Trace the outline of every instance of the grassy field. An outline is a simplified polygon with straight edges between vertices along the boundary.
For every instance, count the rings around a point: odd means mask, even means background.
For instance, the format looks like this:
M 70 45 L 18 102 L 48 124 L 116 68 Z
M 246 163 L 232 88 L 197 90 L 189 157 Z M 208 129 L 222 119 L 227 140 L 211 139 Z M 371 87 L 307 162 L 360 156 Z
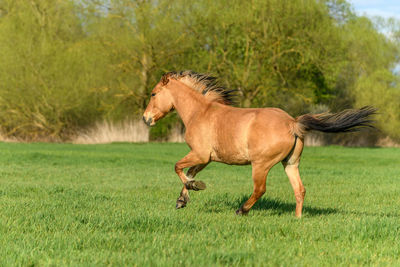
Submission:
M 307 190 L 303 219 L 294 218 L 295 201 L 292 190 L 281 166 L 275 166 L 267 179 L 267 192 L 246 217 L 235 216 L 235 211 L 249 196 L 252 190 L 251 171 L 249 166 L 241 167 L 212 163 L 198 176 L 209 186 L 205 191 L 191 192 L 191 201 L 185 209 L 175 210 L 175 202 L 181 188 L 180 181 L 174 172 L 174 163 L 189 152 L 185 144 L 127 144 L 93 145 L 0 143 L 0 265 L 44 266 L 49 265 L 167 265 L 172 266 L 187 265 L 361 265 L 400 265 L 400 149 L 323 147 L 305 149 L 301 166 L 302 178 Z

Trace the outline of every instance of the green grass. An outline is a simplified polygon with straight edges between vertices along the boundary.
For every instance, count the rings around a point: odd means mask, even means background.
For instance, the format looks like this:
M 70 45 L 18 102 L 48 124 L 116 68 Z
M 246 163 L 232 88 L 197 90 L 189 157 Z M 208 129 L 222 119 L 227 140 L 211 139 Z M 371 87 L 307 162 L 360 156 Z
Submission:
M 249 196 L 252 190 L 251 168 L 212 163 L 198 175 L 209 186 L 205 191 L 191 192 L 191 201 L 185 209 L 175 210 L 175 203 L 182 186 L 174 171 L 174 163 L 189 152 L 185 144 L 121 144 L 99 145 L 39 144 L 0 144 L 0 265 L 40 265 L 134 265 L 203 266 L 212 265 L 388 265 L 400 265 L 400 149 L 352 148 L 333 147 L 305 148 L 300 171 L 307 190 L 303 219 L 294 218 L 295 201 L 292 190 L 281 166 L 274 167 L 267 180 L 267 192 L 246 217 L 237 217 L 234 212 Z

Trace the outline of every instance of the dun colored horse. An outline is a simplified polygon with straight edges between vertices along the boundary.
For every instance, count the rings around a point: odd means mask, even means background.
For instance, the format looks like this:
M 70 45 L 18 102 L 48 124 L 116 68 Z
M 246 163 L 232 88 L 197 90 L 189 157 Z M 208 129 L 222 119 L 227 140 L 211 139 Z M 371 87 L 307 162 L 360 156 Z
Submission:
M 152 126 L 169 112 L 175 109 L 180 116 L 186 128 L 185 139 L 191 150 L 188 154 L 176 163 L 175 171 L 184 185 L 176 204 L 176 208 L 184 208 L 189 200 L 189 190 L 202 190 L 206 188 L 206 184 L 193 178 L 212 161 L 221 162 L 232 165 L 242 165 L 251 164 L 254 189 L 251 197 L 236 211 L 237 215 L 247 214 L 253 205 L 266 192 L 266 178 L 269 171 L 277 163 L 281 162 L 293 188 L 296 201 L 296 216 L 301 217 L 304 198 L 306 191 L 300 178 L 299 169 L 299 164 L 304 144 L 304 135 L 311 130 L 334 133 L 356 131 L 363 127 L 372 127 L 370 116 L 376 113 L 374 108 L 366 107 L 356 110 L 347 110 L 337 113 L 307 114 L 294 118 L 281 109 L 275 108 L 238 108 L 230 106 L 233 102 L 236 90 L 227 90 L 219 85 L 214 77 L 189 71 L 171 72 L 164 75 L 152 91 L 150 101 L 143 115 L 143 119 L 147 125 Z M 185 176 L 184 168 L 189 168 Z

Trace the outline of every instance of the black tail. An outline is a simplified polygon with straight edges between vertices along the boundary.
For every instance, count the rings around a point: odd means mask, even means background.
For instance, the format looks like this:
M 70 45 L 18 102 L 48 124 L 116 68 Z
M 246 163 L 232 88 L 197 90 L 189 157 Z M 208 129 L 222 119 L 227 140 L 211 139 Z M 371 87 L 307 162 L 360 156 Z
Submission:
M 296 120 L 303 132 L 311 130 L 317 130 L 317 131 L 334 133 L 343 132 L 354 132 L 366 127 L 373 128 L 375 127 L 372 125 L 375 121 L 371 119 L 371 116 L 376 114 L 376 109 L 370 106 L 366 106 L 358 110 L 354 109 L 345 110 L 337 113 L 307 114 L 297 117 Z

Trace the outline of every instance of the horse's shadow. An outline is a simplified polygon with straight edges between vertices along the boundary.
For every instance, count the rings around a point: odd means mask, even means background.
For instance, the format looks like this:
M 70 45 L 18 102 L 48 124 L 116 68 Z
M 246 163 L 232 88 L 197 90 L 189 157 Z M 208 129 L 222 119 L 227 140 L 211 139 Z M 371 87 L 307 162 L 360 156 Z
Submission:
M 272 210 L 279 214 L 286 213 L 295 213 L 296 203 L 294 202 L 290 203 L 278 199 L 274 199 L 269 197 L 260 198 L 252 208 L 254 210 Z M 324 208 L 312 207 L 304 204 L 303 209 L 303 213 L 311 216 L 315 216 L 339 213 L 342 212 L 334 208 Z M 242 195 L 238 200 L 239 206 L 241 206 L 249 197 L 246 195 Z
M 348 215 L 367 216 L 373 216 L 396 217 L 396 218 L 400 217 L 400 213 L 381 213 L 377 212 L 357 211 L 350 211 L 342 210 L 335 208 L 322 208 L 305 205 L 303 207 L 303 214 L 307 216 L 316 216 L 336 214 Z M 252 208 L 252 210 L 267 210 L 272 211 L 276 214 L 294 213 L 295 211 L 296 205 L 295 201 L 291 202 L 286 202 L 279 199 L 275 199 L 270 197 L 261 197 Z M 223 195 L 208 202 L 208 211 L 213 212 L 221 212 L 228 209 L 231 210 L 236 210 L 244 203 L 249 199 L 249 195 L 244 194 L 236 199 L 229 200 L 228 195 Z
M 273 211 L 278 214 L 291 213 L 295 213 L 296 204 L 295 202 L 291 203 L 283 201 L 278 199 L 274 199 L 269 197 L 260 198 L 252 208 L 252 210 L 269 210 Z M 219 201 L 215 200 L 209 203 L 208 207 L 210 212 L 215 212 L 222 211 L 224 208 L 219 205 L 224 205 L 226 208 L 234 210 L 238 209 L 244 202 L 248 200 L 249 196 L 245 194 L 231 201 L 224 199 L 223 201 Z M 331 214 L 343 213 L 335 208 L 321 208 L 313 207 L 305 205 L 302 212 L 308 216 L 315 216 Z M 220 207 L 218 208 L 214 207 L 217 205 Z

